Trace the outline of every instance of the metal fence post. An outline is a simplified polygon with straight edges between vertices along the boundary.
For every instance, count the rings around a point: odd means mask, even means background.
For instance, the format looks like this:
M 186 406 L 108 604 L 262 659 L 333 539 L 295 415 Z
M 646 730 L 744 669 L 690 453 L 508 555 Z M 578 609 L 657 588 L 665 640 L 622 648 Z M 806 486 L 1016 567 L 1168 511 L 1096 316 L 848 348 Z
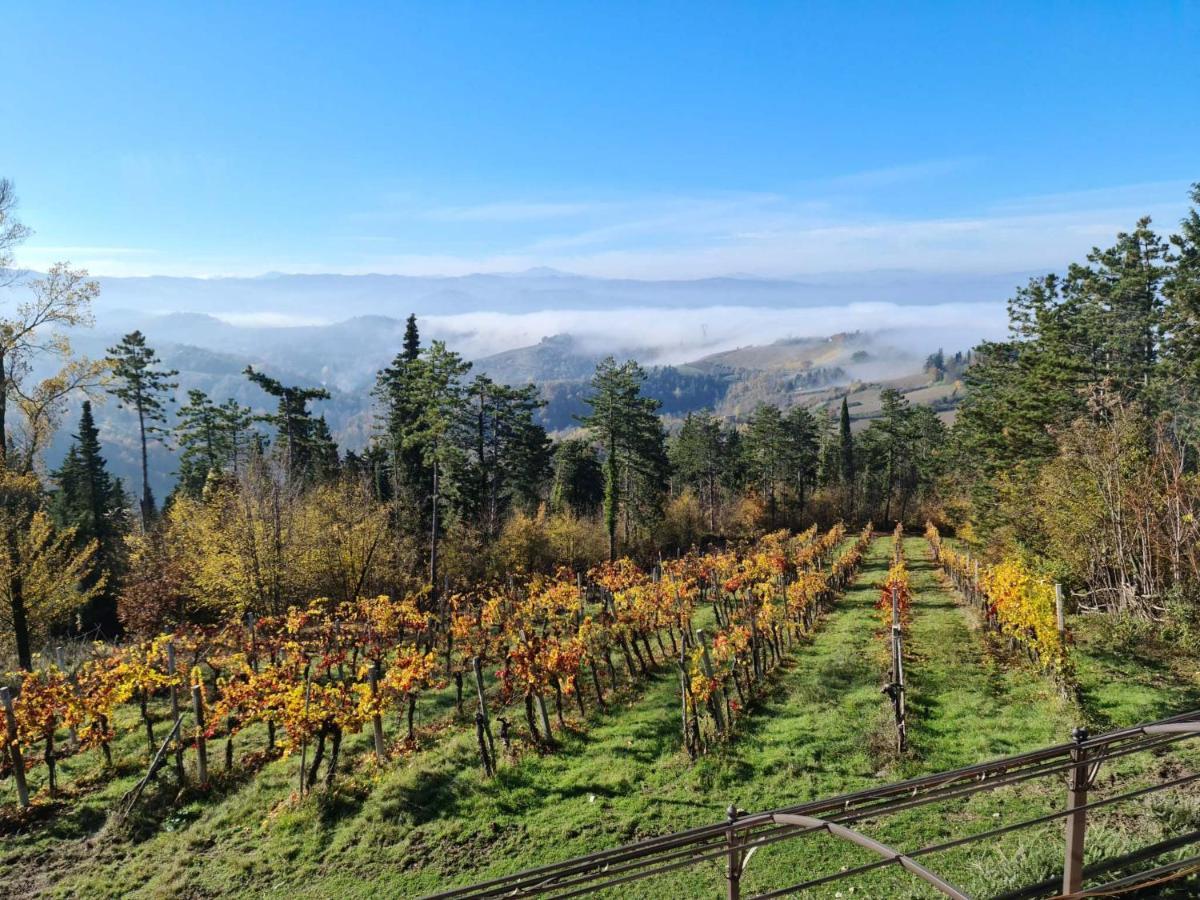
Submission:
M 1071 751 L 1072 760 L 1075 764 L 1069 771 L 1067 810 L 1074 810 L 1066 819 L 1066 838 L 1063 883 L 1063 893 L 1068 895 L 1081 891 L 1086 823 L 1086 809 L 1079 808 L 1086 805 L 1089 782 L 1087 751 L 1083 746 L 1089 734 L 1087 729 L 1081 727 L 1073 730 L 1072 737 L 1076 745 Z
M 734 826 L 739 815 L 738 809 L 734 803 L 727 808 L 727 816 L 730 826 L 727 830 L 728 858 L 728 867 L 727 871 L 728 889 L 727 894 L 728 900 L 740 900 L 740 882 L 742 862 L 738 838 Z

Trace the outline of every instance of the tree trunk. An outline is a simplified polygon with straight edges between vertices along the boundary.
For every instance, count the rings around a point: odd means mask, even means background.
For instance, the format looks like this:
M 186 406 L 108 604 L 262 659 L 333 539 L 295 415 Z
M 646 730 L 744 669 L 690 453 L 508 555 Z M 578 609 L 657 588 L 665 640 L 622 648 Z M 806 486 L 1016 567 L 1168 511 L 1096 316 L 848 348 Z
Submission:
M 9 578 L 10 609 L 19 667 L 26 671 L 32 670 L 32 655 L 24 593 L 24 587 L 17 534 L 15 529 L 10 527 L 8 531 L 7 538 L 11 574 Z
M 140 398 L 136 405 L 138 417 L 141 458 L 141 470 L 142 488 L 140 505 L 142 529 L 144 533 L 148 532 L 153 511 L 148 479 L 148 460 L 147 443 L 144 418 L 144 410 Z
M 326 772 L 326 790 L 331 789 L 335 778 L 338 761 L 342 735 L 342 728 L 333 725 L 332 743 L 329 763 Z
M 430 609 L 436 609 L 438 598 L 438 565 L 439 491 L 439 466 L 435 456 L 433 465 L 430 543 Z
M 606 471 L 605 488 L 605 514 L 609 545 L 609 561 L 615 561 L 617 557 L 617 530 L 619 509 L 620 493 L 618 482 L 618 472 L 615 437 L 610 437 L 607 457 L 605 467 Z M 616 427 L 610 424 L 610 429 Z

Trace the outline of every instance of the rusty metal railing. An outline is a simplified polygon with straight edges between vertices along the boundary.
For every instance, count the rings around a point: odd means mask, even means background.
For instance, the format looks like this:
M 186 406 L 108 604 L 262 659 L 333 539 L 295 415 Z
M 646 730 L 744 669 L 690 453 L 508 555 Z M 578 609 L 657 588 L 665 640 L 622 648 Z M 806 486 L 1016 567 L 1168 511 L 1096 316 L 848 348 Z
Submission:
M 717 862 L 725 864 L 726 896 L 732 900 L 743 900 L 743 876 L 751 857 L 762 848 L 820 833 L 850 842 L 875 854 L 870 861 L 753 894 L 754 900 L 765 900 L 851 879 L 888 867 L 899 868 L 949 898 L 969 898 L 946 872 L 940 872 L 921 860 L 948 851 L 1061 820 L 1066 823 L 1062 881 L 1041 882 L 1004 895 L 1007 899 L 1083 896 L 1105 888 L 1096 884 L 1083 893 L 1083 880 L 1157 858 L 1160 854 L 1200 844 L 1200 830 L 1085 868 L 1083 853 L 1089 812 L 1199 782 L 1200 773 L 1180 774 L 1095 800 L 1089 794 L 1101 765 L 1136 753 L 1168 751 L 1177 744 L 1200 736 L 1200 710 L 1151 723 L 1093 736 L 1077 728 L 1069 742 L 970 766 L 759 813 L 747 813 L 730 806 L 726 821 L 656 837 L 432 895 L 431 900 L 475 900 L 479 898 L 520 897 L 567 898 L 591 894 Z M 876 823 L 903 811 L 1058 776 L 1067 778 L 1066 806 L 1045 814 L 941 842 L 901 851 L 865 834 L 855 823 Z M 1178 877 L 1200 864 L 1200 854 L 1153 869 L 1146 877 Z M 1133 883 L 1127 875 L 1112 885 Z

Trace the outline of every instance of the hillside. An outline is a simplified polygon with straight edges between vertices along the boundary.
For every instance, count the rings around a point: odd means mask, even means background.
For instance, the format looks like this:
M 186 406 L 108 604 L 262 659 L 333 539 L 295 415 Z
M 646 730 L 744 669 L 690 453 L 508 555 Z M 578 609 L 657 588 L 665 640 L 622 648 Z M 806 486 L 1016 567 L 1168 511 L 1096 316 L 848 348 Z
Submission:
M 569 334 L 550 335 L 533 344 L 475 358 L 472 369 L 505 384 L 537 383 L 547 404 L 539 419 L 550 431 L 570 431 L 588 408 L 584 402 L 596 363 L 605 355 L 642 360 L 648 371 L 645 393 L 659 401 L 668 425 L 705 408 L 734 421 L 745 420 L 761 402 L 786 407 L 799 404 L 829 409 L 850 391 L 852 417 L 863 422 L 878 412 L 878 390 L 891 385 L 905 391 L 911 401 L 951 412 L 962 394 L 951 385 L 933 383 L 921 369 L 922 355 L 902 349 L 892 336 L 859 332 L 744 346 L 670 364 L 658 362 L 667 352 L 603 347 Z M 182 403 L 189 389 L 199 389 L 220 400 L 230 397 L 262 414 L 270 411 L 269 398 L 241 375 L 249 364 L 291 384 L 326 387 L 333 397 L 313 405 L 317 414 L 325 416 L 342 449 L 359 450 L 369 442 L 374 422 L 370 391 L 378 371 L 390 362 L 403 336 L 404 322 L 383 316 L 359 317 L 335 324 L 294 327 L 236 327 L 207 315 L 171 314 L 144 321 L 139 317 L 108 316 L 95 331 L 80 331 L 73 339 L 81 354 L 101 358 L 120 338 L 119 328 L 143 327 L 167 368 L 179 370 L 177 396 Z M 138 469 L 134 421 L 130 413 L 105 402 L 95 411 L 113 472 L 133 485 Z M 173 453 L 157 442 L 151 446 L 152 487 L 159 498 L 170 492 L 177 463 Z M 58 432 L 48 454 L 49 465 L 56 466 L 72 441 L 69 428 Z M 68 411 L 67 422 L 77 419 L 76 406 Z

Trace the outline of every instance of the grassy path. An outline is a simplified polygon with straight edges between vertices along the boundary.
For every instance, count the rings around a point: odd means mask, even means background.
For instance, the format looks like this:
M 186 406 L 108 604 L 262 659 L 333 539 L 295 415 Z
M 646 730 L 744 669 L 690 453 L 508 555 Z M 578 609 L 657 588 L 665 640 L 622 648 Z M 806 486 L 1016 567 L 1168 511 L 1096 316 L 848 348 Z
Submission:
M 909 537 L 903 542 L 914 600 L 907 650 L 908 701 L 913 768 L 923 771 L 944 770 L 1068 739 L 1077 715 L 1058 695 L 1051 683 L 1028 666 L 1000 658 L 987 647 L 972 612 L 965 607 L 931 561 L 926 540 Z

